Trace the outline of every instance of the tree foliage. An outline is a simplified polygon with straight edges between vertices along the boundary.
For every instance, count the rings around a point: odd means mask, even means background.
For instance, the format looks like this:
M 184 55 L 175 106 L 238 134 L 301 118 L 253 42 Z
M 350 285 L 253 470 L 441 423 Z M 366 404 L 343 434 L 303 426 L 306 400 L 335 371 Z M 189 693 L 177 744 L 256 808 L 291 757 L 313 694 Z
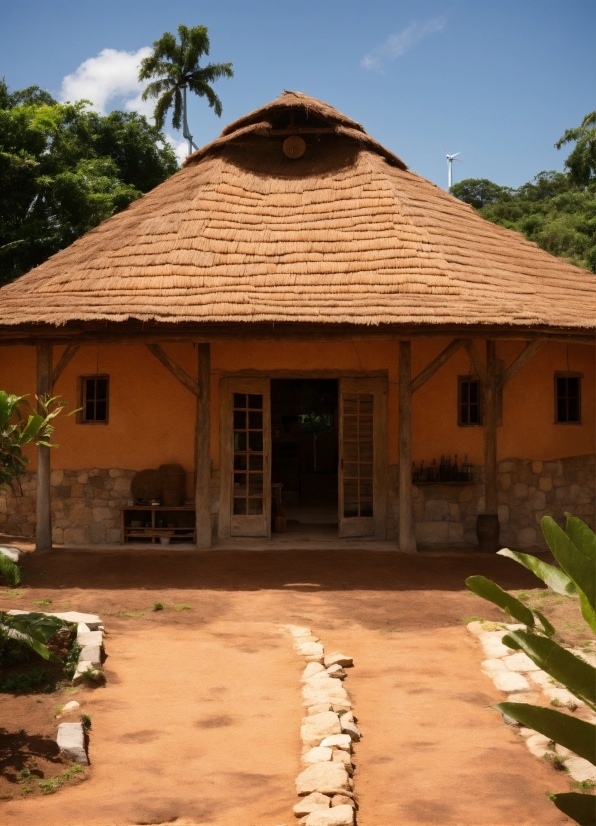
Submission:
M 203 67 L 199 65 L 202 55 L 209 55 L 210 43 L 207 26 L 188 27 L 181 24 L 178 28 L 179 43 L 173 33 L 166 32 L 153 43 L 153 53 L 141 61 L 139 76 L 139 81 L 152 80 L 143 92 L 143 100 L 156 99 L 154 117 L 157 128 L 163 128 L 167 112 L 172 109 L 172 124 L 175 129 L 183 128 L 184 134 L 192 147 L 192 137 L 189 132 L 186 120 L 186 89 L 206 99 L 219 118 L 222 113 L 221 101 L 210 85 L 215 81 L 223 77 L 233 78 L 232 63 L 209 64 Z
M 0 85 L 0 284 L 7 283 L 45 260 L 173 174 L 178 168 L 174 151 L 166 142 L 162 132 L 137 113 L 116 111 L 104 116 L 92 111 L 87 101 L 59 104 L 48 93 L 34 86 L 12 93 L 2 79 Z
M 465 584 L 477 595 L 499 606 L 509 615 L 525 626 L 525 630 L 512 630 L 503 637 L 503 643 L 512 649 L 523 652 L 555 681 L 561 683 L 592 711 L 596 712 L 596 668 L 564 648 L 553 639 L 557 631 L 539 611 L 530 609 L 518 599 L 504 591 L 495 583 L 481 576 L 471 576 Z M 552 554 L 560 567 L 556 568 L 532 556 L 504 549 L 499 554 L 510 558 L 527 568 L 556 592 L 569 597 L 577 594 L 583 618 L 596 634 L 596 536 L 588 526 L 576 517 L 567 514 L 566 531 L 559 527 L 551 517 L 542 517 L 542 529 Z M 493 707 L 524 725 L 537 731 L 596 766 L 596 728 L 593 723 L 578 719 L 559 711 L 523 703 L 505 702 Z M 596 821 L 596 797 L 589 795 L 567 793 L 548 795 L 558 808 L 582 826 L 592 826 Z
M 554 146 L 558 148 L 575 141 L 575 146 L 564 163 L 568 172 L 542 171 L 531 181 L 516 189 L 500 186 L 486 179 L 468 179 L 454 185 L 450 190 L 452 194 L 477 209 L 483 217 L 497 224 L 517 231 L 549 253 L 562 257 L 574 264 L 596 272 L 596 111 L 585 117 L 580 127 L 568 130 Z

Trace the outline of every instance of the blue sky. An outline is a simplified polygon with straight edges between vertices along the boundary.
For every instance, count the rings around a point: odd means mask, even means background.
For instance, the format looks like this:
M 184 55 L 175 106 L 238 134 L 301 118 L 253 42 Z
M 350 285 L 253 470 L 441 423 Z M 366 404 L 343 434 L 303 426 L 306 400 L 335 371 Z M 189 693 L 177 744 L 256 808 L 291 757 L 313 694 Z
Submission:
M 192 100 L 188 121 L 199 146 L 215 137 L 226 123 L 276 97 L 283 89 L 300 90 L 330 103 L 363 124 L 367 131 L 401 157 L 414 171 L 446 187 L 446 163 L 441 143 L 466 161 L 454 166 L 454 181 L 467 177 L 486 177 L 504 185 L 518 186 L 544 169 L 562 169 L 566 153 L 552 147 L 566 128 L 579 124 L 585 114 L 596 109 L 596 3 L 592 0 L 392 0 L 221 0 L 213 1 L 167 0 L 0 0 L 0 71 L 12 89 L 37 84 L 62 97 L 81 92 L 95 95 L 98 108 L 136 107 L 138 94 L 134 79 L 139 50 L 180 23 L 209 26 L 212 61 L 233 61 L 236 78 L 217 83 L 224 110 L 220 121 L 202 100 Z

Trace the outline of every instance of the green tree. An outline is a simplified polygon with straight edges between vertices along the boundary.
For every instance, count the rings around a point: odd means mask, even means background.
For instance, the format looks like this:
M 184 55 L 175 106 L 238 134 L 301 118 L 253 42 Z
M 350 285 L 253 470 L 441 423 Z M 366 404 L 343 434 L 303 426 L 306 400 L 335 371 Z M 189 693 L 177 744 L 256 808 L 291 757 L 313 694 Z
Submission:
M 45 260 L 164 180 L 178 168 L 174 151 L 166 142 L 162 132 L 137 113 L 116 112 L 103 116 L 91 111 L 87 102 L 59 104 L 47 93 L 34 86 L 11 93 L 3 79 L 0 83 L 0 284 L 7 283 Z
M 220 118 L 222 113 L 221 101 L 210 84 L 222 77 L 233 77 L 232 63 L 209 64 L 203 67 L 199 65 L 202 55 L 209 55 L 210 45 L 207 26 L 188 27 L 180 24 L 178 31 L 180 42 L 178 43 L 174 34 L 167 32 L 154 42 L 152 54 L 141 61 L 139 81 L 155 79 L 143 91 L 143 100 L 150 98 L 157 100 L 154 115 L 156 126 L 162 129 L 168 110 L 173 107 L 172 124 L 175 129 L 183 128 L 183 136 L 188 142 L 190 155 L 195 148 L 187 121 L 187 89 L 202 97 L 206 97 L 210 106 Z
M 564 134 L 555 144 L 555 148 L 559 149 L 567 143 L 576 142 L 575 146 L 565 162 L 565 166 L 568 170 L 572 181 L 579 186 L 587 187 L 596 180 L 596 111 L 585 116 L 579 127 L 566 130 Z
M 493 204 L 501 200 L 506 200 L 511 191 L 509 188 L 500 186 L 487 179 L 466 179 L 450 187 L 450 191 L 454 196 L 475 208 L 479 210 L 489 204 Z

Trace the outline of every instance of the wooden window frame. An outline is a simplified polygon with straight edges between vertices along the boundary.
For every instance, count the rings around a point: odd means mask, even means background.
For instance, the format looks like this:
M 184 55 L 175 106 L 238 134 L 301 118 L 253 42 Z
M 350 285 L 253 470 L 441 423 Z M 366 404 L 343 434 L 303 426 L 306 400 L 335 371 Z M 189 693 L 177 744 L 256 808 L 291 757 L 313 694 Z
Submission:
M 76 415 L 76 420 L 78 424 L 93 425 L 107 425 L 109 422 L 110 396 L 110 378 L 108 374 L 95 374 L 89 375 L 79 376 L 77 380 L 77 406 L 79 409 Z M 86 381 L 91 380 L 96 380 L 98 379 L 105 379 L 107 383 L 106 392 L 106 416 L 105 420 L 97 420 L 85 418 L 85 412 L 86 406 L 85 393 Z
M 582 392 L 581 383 L 584 376 L 582 373 L 573 371 L 555 371 L 553 383 L 554 399 L 554 424 L 564 426 L 582 426 Z M 579 417 L 577 421 L 558 421 L 558 401 L 557 380 L 560 378 L 578 378 L 578 409 Z
M 472 376 L 468 374 L 458 376 L 457 397 L 457 423 L 458 427 L 483 427 L 483 386 L 482 382 L 478 376 Z M 477 382 L 479 387 L 479 399 L 478 403 L 479 411 L 479 421 L 472 423 L 465 423 L 461 421 L 461 389 L 463 381 L 468 382 Z

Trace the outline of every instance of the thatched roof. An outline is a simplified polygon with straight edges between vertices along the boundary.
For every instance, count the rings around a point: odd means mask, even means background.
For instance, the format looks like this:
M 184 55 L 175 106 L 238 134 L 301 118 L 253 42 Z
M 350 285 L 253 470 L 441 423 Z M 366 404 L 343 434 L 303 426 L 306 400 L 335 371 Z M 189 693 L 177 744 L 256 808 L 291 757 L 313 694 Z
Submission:
M 226 127 L 218 140 L 192 155 L 174 176 L 49 260 L 0 291 L 0 325 L 137 320 L 151 322 L 282 322 L 367 324 L 486 325 L 580 329 L 593 327 L 596 319 L 596 276 L 542 251 L 518 234 L 486 222 L 473 209 L 407 169 L 402 161 L 367 135 L 362 127 L 328 105 L 298 93 L 286 92 L 279 99 Z M 288 159 L 283 153 L 284 129 L 301 129 L 308 148 L 300 159 Z

